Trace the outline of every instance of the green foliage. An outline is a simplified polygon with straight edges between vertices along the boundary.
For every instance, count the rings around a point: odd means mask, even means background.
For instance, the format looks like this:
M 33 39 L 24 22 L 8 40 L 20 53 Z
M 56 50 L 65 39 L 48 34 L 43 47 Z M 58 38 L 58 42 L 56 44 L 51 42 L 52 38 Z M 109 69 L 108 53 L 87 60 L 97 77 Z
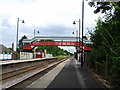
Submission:
M 8 53 L 12 53 L 12 48 L 9 48 L 8 47 L 9 51 Z
M 42 50 L 46 49 L 47 51 L 47 53 L 49 53 L 53 55 L 53 56 L 66 55 L 72 55 L 72 53 L 71 53 L 66 50 L 64 50 L 60 48 L 57 46 L 39 46 L 36 48 Z
M 74 55 L 66 50 L 62 49 L 57 46 L 38 46 L 37 48 L 38 50 L 42 50 L 46 49 L 47 51 L 47 53 L 52 54 L 53 56 L 66 55 L 70 55 L 68 56 Z M 47 41 L 54 41 L 52 40 L 44 40 Z
M 92 2 L 91 1 L 90 6 L 96 7 L 95 13 L 101 12 L 106 14 L 106 17 L 104 21 L 103 22 L 101 18 L 98 18 L 97 25 L 93 33 L 90 33 L 92 42 L 93 42 L 93 46 L 91 46 L 92 50 L 90 55 L 88 55 L 89 59 L 88 63 L 91 68 L 92 68 L 110 80 L 113 85 L 115 85 L 119 86 L 120 84 L 120 52 L 120 20 L 120 2 L 98 2 L 96 3 Z M 114 8 L 114 12 L 113 10 L 112 8 Z M 107 72 L 107 76 L 106 74 Z
M 24 35 L 19 41 L 19 45 L 18 52 L 22 51 L 23 41 L 22 43 L 23 39 L 27 39 L 27 36 Z
M 58 59 L 63 59 L 68 57 L 69 56 L 60 55 L 58 56 L 54 56 Z
M 0 52 L 3 54 L 7 54 L 7 51 L 2 51 L 4 52 Z
M 120 78 L 120 57 L 112 57 L 112 64 L 110 68 L 109 73 L 110 73 L 112 82 L 113 82 L 118 85 L 120 85 L 120 80 L 119 82 Z

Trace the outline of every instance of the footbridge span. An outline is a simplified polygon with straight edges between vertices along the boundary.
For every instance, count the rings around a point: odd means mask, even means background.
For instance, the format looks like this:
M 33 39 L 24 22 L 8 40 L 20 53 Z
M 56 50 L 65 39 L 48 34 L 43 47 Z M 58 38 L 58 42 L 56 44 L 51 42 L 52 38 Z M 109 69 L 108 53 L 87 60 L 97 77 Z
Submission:
M 36 36 L 38 37 L 34 37 L 33 39 L 24 39 L 23 42 L 24 46 L 23 44 L 23 49 L 25 50 L 29 50 L 33 49 L 37 46 L 72 46 L 76 47 L 80 49 L 82 49 L 82 45 L 81 38 L 80 39 L 80 43 L 79 41 L 79 37 L 69 37 L 63 36 L 65 37 L 60 37 L 56 36 L 58 37 L 52 36 Z M 84 44 L 83 46 L 83 50 L 86 51 L 90 51 L 91 49 Z M 84 40 L 83 42 L 86 43 L 84 42 L 88 42 L 88 40 Z

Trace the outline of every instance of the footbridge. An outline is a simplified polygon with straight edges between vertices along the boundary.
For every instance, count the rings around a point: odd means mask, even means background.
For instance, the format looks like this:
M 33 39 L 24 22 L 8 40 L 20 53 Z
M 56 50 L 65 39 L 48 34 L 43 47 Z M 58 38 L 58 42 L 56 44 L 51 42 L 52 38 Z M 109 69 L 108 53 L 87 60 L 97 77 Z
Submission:
M 49 36 L 40 36 L 42 37 L 38 36 L 40 37 L 35 37 L 32 39 L 24 39 L 23 42 L 24 46 L 23 44 L 23 49 L 26 50 L 30 50 L 36 47 L 37 46 L 73 46 L 78 48 L 82 48 L 82 44 L 81 39 L 80 37 L 80 43 L 79 41 L 79 37 L 60 37 L 56 36 L 58 37 L 52 36 L 47 37 Z M 92 50 L 84 44 L 83 46 L 83 50 L 88 51 Z M 88 40 L 84 40 L 83 42 L 86 43 L 84 42 L 88 42 Z

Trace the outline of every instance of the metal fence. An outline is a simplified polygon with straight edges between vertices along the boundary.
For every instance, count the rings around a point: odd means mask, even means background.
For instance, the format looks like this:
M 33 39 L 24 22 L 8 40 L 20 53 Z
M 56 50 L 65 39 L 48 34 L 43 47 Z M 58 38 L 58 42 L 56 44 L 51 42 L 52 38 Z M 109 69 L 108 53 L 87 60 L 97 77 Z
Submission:
M 12 54 L 0 54 L 0 60 L 11 60 L 12 58 Z
M 27 52 L 20 52 L 20 60 L 27 59 L 33 59 L 33 53 Z

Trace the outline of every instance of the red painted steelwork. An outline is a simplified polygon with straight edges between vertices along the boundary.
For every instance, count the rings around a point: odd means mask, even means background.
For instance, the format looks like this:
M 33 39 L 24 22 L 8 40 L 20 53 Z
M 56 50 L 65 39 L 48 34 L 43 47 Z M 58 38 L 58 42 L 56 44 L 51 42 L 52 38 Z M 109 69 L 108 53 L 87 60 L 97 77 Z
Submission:
M 71 41 L 34 41 L 32 44 L 32 45 L 37 46 L 79 46 L 79 42 Z M 81 43 L 80 44 L 81 46 Z
M 28 45 L 23 45 L 23 49 L 29 50 L 34 48 L 36 46 L 74 46 L 79 47 L 80 45 L 80 49 L 82 45 L 83 44 L 75 41 L 35 41 L 30 44 Z M 90 48 L 85 45 L 84 46 L 84 50 L 92 50 Z

